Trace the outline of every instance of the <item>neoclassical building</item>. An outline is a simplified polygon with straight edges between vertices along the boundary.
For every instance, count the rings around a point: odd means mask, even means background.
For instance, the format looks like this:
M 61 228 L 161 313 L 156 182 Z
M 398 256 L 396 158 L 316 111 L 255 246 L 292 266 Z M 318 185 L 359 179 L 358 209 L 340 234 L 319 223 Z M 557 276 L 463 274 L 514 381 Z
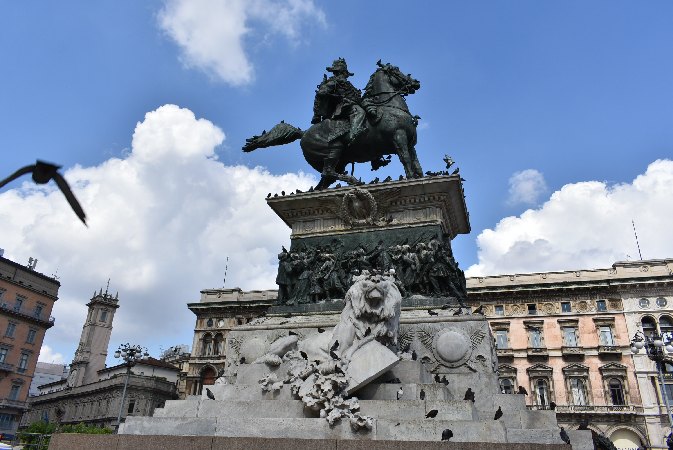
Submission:
M 469 302 L 473 306 L 481 305 L 490 324 L 497 347 L 500 381 L 503 392 L 515 392 L 521 385 L 528 391 L 527 402 L 531 409 L 545 409 L 555 406 L 559 423 L 569 428 L 576 428 L 582 419 L 589 419 L 592 429 L 609 437 L 620 448 L 666 448 L 662 439 L 670 431 L 654 365 L 644 356 L 633 358 L 629 343 L 637 330 L 647 329 L 673 330 L 673 321 L 670 306 L 673 301 L 673 259 L 630 262 L 618 262 L 605 269 L 502 275 L 468 279 Z

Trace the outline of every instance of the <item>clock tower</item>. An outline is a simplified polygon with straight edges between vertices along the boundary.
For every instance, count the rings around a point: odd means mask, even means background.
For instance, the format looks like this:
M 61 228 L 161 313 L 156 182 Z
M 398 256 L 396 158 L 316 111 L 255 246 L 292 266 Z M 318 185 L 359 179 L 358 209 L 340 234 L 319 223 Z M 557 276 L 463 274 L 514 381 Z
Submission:
M 98 381 L 98 371 L 104 368 L 112 329 L 112 324 L 115 312 L 118 307 L 118 293 L 114 297 L 108 293 L 107 287 L 105 293 L 101 289 L 97 294 L 96 291 L 88 304 L 88 311 L 87 318 L 84 324 L 79 344 L 70 367 L 70 374 L 67 382 L 69 387 L 73 387 L 91 383 Z

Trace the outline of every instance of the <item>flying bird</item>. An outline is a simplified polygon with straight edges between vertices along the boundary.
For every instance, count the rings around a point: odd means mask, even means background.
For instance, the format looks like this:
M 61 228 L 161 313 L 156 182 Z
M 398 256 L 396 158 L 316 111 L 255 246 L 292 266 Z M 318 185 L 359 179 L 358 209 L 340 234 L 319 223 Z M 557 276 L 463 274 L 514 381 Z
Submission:
M 503 415 L 503 413 L 501 407 L 499 406 L 494 416 L 494 420 L 496 420 L 500 419 Z
M 561 427 L 560 435 L 561 439 L 567 444 L 570 444 L 570 439 L 567 433 L 564 428 L 565 427 Z
M 36 164 L 23 167 L 19 169 L 11 175 L 0 182 L 0 188 L 23 175 L 31 173 L 33 181 L 37 184 L 47 184 L 50 180 L 54 180 L 75 213 L 82 222 L 86 225 L 86 216 L 80 204 L 72 192 L 67 182 L 58 171 L 61 167 L 53 164 L 37 160 Z
M 464 400 L 468 400 L 473 402 L 474 404 L 475 400 L 475 393 L 468 387 L 464 397 Z
M 433 409 L 428 412 L 425 417 L 428 418 L 434 418 L 437 416 L 438 412 L 438 410 L 437 409 Z
M 206 388 L 206 394 L 209 399 L 214 400 L 215 400 L 215 396 L 209 388 Z
M 425 400 L 426 393 L 425 392 L 422 388 L 419 394 L 419 399 L 421 400 Z
M 446 164 L 446 169 L 448 170 L 455 162 L 449 155 L 445 154 L 443 160 Z
M 524 386 L 519 386 L 518 389 L 518 394 L 528 395 L 528 393 Z
M 449 441 L 452 436 L 453 438 L 453 434 L 451 430 L 447 428 L 443 430 L 441 438 L 441 441 Z
M 429 309 L 431 310 L 428 310 L 428 314 L 432 316 L 436 316 L 439 314 L 433 310 Z
M 400 400 L 400 397 L 401 399 L 404 393 L 403 389 L 404 388 L 400 387 L 397 392 L 397 400 Z

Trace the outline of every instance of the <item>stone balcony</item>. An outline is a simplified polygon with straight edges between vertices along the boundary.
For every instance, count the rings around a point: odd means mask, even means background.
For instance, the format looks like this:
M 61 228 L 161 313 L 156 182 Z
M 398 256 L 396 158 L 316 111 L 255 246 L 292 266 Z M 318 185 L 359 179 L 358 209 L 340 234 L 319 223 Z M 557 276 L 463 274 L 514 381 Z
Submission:
M 512 358 L 513 356 L 513 349 L 511 348 L 498 348 L 496 349 L 497 357 L 500 358 Z
M 5 362 L 0 362 L 0 372 L 13 372 L 15 369 L 13 364 L 3 363 Z
M 540 358 L 541 359 L 547 359 L 549 355 L 548 350 L 546 347 L 528 347 L 527 350 L 527 354 L 528 358 L 536 359 Z
M 24 411 L 28 409 L 28 403 L 25 401 L 6 399 L 7 398 L 3 399 L 0 399 L 0 408 L 11 408 Z
M 562 356 L 570 356 L 583 357 L 585 352 L 584 348 L 576 346 L 562 346 L 561 349 Z
M 612 345 L 599 345 L 598 348 L 598 354 L 601 355 L 621 355 L 622 353 L 618 346 Z

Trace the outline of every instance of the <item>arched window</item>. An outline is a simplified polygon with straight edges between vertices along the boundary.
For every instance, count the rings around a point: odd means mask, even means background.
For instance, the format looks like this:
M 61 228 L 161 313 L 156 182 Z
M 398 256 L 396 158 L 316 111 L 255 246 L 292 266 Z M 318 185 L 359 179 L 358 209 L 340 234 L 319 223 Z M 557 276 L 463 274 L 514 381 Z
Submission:
M 623 387 L 621 380 L 615 378 L 611 378 L 608 384 L 609 392 L 611 401 L 613 405 L 625 405 L 625 399 Z
M 656 333 L 657 329 L 656 328 L 656 324 L 655 320 L 651 317 L 650 316 L 646 316 L 642 318 L 641 322 L 644 334 L 649 337 L 651 334 Z
M 501 392 L 504 394 L 513 394 L 514 392 L 514 384 L 511 379 L 507 378 L 502 378 L 499 380 L 500 384 Z
M 670 316 L 666 315 L 662 315 L 659 320 L 659 327 L 661 334 L 668 338 L 669 340 L 673 338 L 673 320 Z
M 222 334 L 220 333 L 215 334 L 214 343 L 213 354 L 216 355 L 222 355 L 224 352 L 224 339 Z
M 586 384 L 584 378 L 578 378 L 574 377 L 570 378 L 571 400 L 573 405 L 584 406 L 588 405 Z
M 535 383 L 536 400 L 538 405 L 545 406 L 549 404 L 549 387 L 548 383 L 546 379 L 538 379 Z
M 214 354 L 213 353 L 213 343 L 212 336 L 208 333 L 206 334 L 205 334 L 203 338 L 202 349 L 202 355 L 206 356 Z

